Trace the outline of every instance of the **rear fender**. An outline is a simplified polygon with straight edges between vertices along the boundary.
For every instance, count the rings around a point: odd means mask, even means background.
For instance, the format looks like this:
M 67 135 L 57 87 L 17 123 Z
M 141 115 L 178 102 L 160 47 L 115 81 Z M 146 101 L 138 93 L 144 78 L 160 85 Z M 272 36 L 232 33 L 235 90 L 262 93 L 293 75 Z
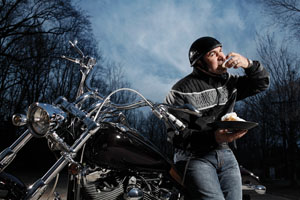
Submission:
M 255 174 L 250 171 L 246 169 L 241 166 L 240 165 L 240 169 L 242 178 L 242 188 L 245 192 L 245 190 L 250 190 L 254 191 L 259 194 L 265 194 L 266 192 L 266 187 L 262 185 L 261 185 L 259 177 L 255 175 Z

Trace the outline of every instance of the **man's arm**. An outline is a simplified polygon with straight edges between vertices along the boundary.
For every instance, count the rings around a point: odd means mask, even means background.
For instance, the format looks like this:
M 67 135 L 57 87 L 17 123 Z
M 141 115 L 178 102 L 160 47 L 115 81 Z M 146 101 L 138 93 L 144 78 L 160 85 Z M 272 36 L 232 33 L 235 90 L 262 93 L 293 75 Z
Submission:
M 269 74 L 265 68 L 257 61 L 253 61 L 253 65 L 245 69 L 245 71 L 246 75 L 238 78 L 236 88 L 237 86 L 237 100 L 241 100 L 247 97 L 252 96 L 258 93 L 266 90 L 269 86 L 270 82 L 270 78 Z
M 252 61 L 249 59 L 237 53 L 233 52 L 231 52 L 225 57 L 227 58 L 231 58 L 229 57 L 233 58 L 229 60 L 225 66 L 228 68 L 243 68 L 245 71 L 246 75 L 244 76 L 240 76 L 236 79 L 235 86 L 237 89 L 237 100 L 240 100 L 245 98 L 256 94 L 265 90 L 269 87 L 270 82 L 270 78 L 269 74 L 266 69 L 262 66 L 260 62 L 256 61 Z
M 216 142 L 220 144 L 220 143 L 227 142 L 231 142 L 242 137 L 243 136 L 249 131 L 245 130 L 241 130 L 233 133 L 229 133 L 229 130 L 227 129 L 219 129 L 214 132 Z

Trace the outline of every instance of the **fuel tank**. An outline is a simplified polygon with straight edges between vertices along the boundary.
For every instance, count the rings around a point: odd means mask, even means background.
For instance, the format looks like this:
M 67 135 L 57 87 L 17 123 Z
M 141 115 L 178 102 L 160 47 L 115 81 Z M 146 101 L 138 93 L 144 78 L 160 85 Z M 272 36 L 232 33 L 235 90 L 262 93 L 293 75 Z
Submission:
M 121 124 L 115 123 L 105 123 L 93 136 L 87 144 L 85 152 L 85 157 L 88 163 L 97 165 L 103 167 L 107 167 L 117 169 L 139 169 L 153 171 L 161 171 L 170 170 L 172 164 L 170 160 L 160 153 L 154 145 L 147 139 L 136 131 L 132 130 Z

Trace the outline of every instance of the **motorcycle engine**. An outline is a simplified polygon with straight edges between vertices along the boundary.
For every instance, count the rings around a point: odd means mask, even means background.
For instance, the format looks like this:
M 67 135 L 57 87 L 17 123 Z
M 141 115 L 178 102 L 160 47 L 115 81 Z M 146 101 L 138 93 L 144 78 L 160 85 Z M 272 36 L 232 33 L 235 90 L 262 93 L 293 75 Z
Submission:
M 154 200 L 169 200 L 182 199 L 178 190 L 172 185 L 171 181 L 168 181 L 161 173 L 151 172 L 124 172 L 114 171 L 102 169 L 103 170 L 98 170 L 88 174 L 85 177 L 83 185 L 84 191 L 84 195 L 86 199 L 99 200 Z

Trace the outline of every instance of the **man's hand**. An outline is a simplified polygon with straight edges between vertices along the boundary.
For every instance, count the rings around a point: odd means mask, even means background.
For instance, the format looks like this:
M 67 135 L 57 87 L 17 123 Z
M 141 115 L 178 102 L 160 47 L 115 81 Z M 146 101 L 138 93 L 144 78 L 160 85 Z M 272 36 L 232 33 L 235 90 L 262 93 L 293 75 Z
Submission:
M 245 69 L 249 67 L 250 64 L 248 59 L 245 57 L 237 53 L 233 52 L 229 53 L 226 57 L 227 60 L 229 58 L 232 57 L 226 64 L 225 67 L 230 68 L 237 68 L 241 67 Z
M 220 129 L 216 130 L 214 134 L 215 134 L 215 136 L 216 142 L 220 144 L 220 143 L 227 142 L 232 142 L 232 141 L 240 138 L 245 135 L 248 131 L 249 130 L 241 130 L 234 132 L 229 132 L 229 130 L 227 129 Z

